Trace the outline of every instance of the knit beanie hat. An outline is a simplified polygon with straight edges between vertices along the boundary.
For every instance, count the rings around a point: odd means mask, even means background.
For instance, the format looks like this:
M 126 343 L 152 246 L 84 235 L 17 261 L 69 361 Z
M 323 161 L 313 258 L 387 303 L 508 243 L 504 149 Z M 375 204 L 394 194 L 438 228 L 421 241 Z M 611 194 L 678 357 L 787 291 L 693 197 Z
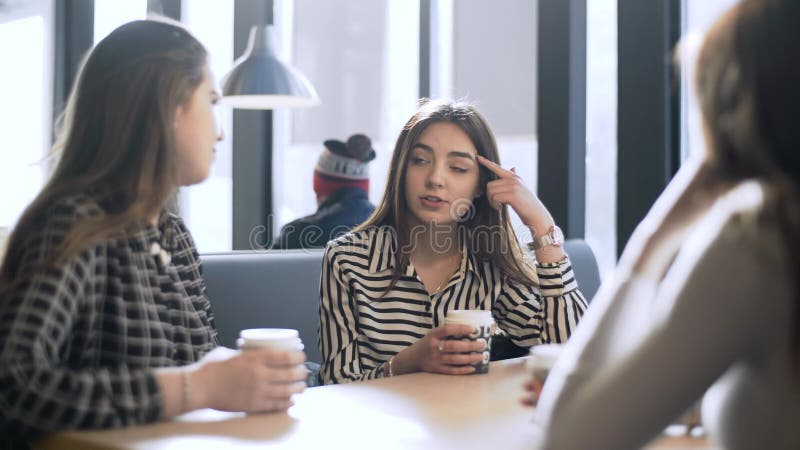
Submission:
M 314 190 L 318 197 L 326 197 L 342 187 L 357 187 L 369 192 L 369 176 L 368 163 L 376 157 L 375 152 L 371 145 L 371 140 L 363 134 L 356 134 L 349 137 L 346 143 L 341 141 L 332 139 L 324 141 L 325 149 L 320 156 L 314 171 Z

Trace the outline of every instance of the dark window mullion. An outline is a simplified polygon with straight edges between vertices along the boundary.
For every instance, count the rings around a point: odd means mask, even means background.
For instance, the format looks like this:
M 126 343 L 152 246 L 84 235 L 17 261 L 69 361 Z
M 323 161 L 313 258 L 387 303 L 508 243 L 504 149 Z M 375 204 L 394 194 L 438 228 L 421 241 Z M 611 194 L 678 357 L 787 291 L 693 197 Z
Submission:
M 586 84 L 586 21 L 587 9 L 586 0 L 540 0 L 538 4 L 537 110 L 538 170 L 538 194 L 568 238 L 583 238 L 585 233 Z
M 433 18 L 432 7 L 433 9 L 432 0 L 420 0 L 420 21 L 419 44 L 419 98 L 426 98 L 431 96 L 431 74 L 432 64 L 431 60 L 432 30 L 433 29 L 432 22 Z
M 55 4 L 54 58 L 53 83 L 53 114 L 54 120 L 63 112 L 80 64 L 83 57 L 93 44 L 94 34 L 94 0 L 57 0 Z
M 272 110 L 237 110 L 233 111 L 232 154 L 232 181 L 233 239 L 232 246 L 233 250 L 243 250 L 269 247 L 273 237 L 272 220 L 268 219 L 273 213 L 272 182 L 273 125 Z M 234 0 L 234 54 L 237 58 L 245 52 L 251 26 L 273 23 L 273 2 L 257 0 Z
M 680 166 L 680 87 L 672 62 L 672 53 L 680 35 L 680 0 L 641 1 L 637 0 L 618 0 L 618 160 L 617 183 L 617 247 L 620 255 L 630 236 Z

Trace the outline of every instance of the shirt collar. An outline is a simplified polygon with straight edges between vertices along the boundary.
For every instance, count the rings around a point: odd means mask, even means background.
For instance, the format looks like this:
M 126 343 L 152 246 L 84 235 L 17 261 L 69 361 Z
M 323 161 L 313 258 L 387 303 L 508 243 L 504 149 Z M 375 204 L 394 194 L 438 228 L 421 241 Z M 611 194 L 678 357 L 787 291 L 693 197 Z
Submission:
M 149 223 L 144 224 L 140 232 L 148 249 L 153 242 L 156 242 L 163 248 L 171 250 L 176 248 L 178 239 L 180 218 L 175 214 L 166 210 L 162 210 L 159 215 L 156 225 Z

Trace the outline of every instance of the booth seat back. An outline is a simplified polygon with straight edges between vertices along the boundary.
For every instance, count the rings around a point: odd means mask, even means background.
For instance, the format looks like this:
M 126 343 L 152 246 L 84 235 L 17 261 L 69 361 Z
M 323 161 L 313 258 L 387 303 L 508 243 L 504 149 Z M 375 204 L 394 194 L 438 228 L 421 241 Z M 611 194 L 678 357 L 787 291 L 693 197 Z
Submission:
M 568 255 L 572 264 L 574 273 L 581 291 L 584 295 L 587 301 L 590 302 L 599 288 L 601 283 L 600 275 L 598 265 L 594 254 L 590 246 L 583 239 L 570 239 L 565 242 L 564 249 Z
M 201 255 L 204 275 L 215 318 L 221 344 L 230 347 L 234 347 L 240 329 L 264 327 L 295 328 L 299 331 L 309 361 L 320 362 L 321 358 L 317 342 L 319 286 L 323 249 L 311 250 L 273 251 L 242 251 Z M 597 264 L 591 248 L 583 240 L 568 240 L 565 244 L 565 249 L 570 256 L 576 278 L 583 293 L 589 301 L 599 287 L 600 279 Z
M 319 283 L 323 250 L 269 251 L 239 251 L 227 253 L 201 255 L 205 281 L 213 310 L 221 344 L 235 349 L 235 342 L 241 329 L 271 327 L 297 329 L 303 342 L 308 360 L 318 363 L 321 359 L 316 339 L 318 316 Z

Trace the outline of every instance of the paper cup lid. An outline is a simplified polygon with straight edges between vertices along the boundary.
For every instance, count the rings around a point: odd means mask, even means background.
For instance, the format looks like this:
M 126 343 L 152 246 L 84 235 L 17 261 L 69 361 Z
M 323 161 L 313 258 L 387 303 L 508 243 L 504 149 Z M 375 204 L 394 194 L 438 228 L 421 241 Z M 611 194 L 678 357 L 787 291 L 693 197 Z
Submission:
M 237 346 L 242 349 L 270 348 L 302 350 L 304 347 L 300 338 L 297 330 L 293 329 L 269 328 L 255 328 L 251 329 L 245 329 L 240 331 L 240 337 L 237 341 Z
M 288 340 L 296 338 L 299 338 L 299 334 L 297 330 L 293 329 L 267 328 L 260 328 L 256 329 L 246 329 L 240 331 L 240 337 L 246 340 Z
M 490 325 L 494 322 L 490 311 L 486 310 L 454 310 L 447 313 L 445 320 L 446 323 L 466 324 L 475 325 Z

